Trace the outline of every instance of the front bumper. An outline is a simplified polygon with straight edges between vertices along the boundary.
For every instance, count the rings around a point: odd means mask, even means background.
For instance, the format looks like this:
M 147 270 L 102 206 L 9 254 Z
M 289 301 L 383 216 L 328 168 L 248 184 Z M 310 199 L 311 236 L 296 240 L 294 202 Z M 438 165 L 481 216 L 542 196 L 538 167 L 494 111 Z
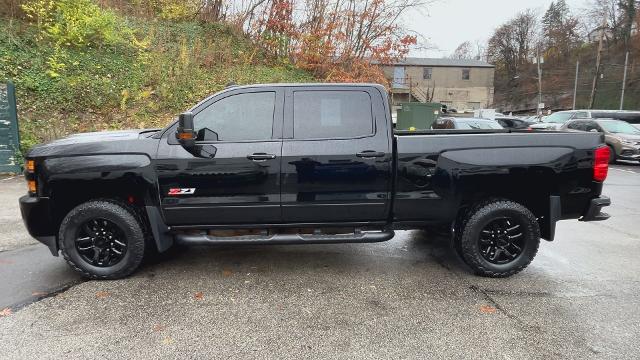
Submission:
M 619 153 L 617 154 L 617 158 L 621 160 L 640 160 L 640 147 L 624 145 L 621 149 Z
M 616 150 L 617 152 L 616 157 L 621 160 L 640 160 L 640 143 L 622 143 L 620 147 Z
M 58 247 L 52 220 L 51 218 L 50 203 L 49 199 L 44 197 L 34 197 L 26 195 L 19 199 L 20 208 L 23 221 L 30 235 L 47 246 L 54 256 L 58 256 Z
M 591 200 L 583 216 L 578 220 L 583 221 L 600 221 L 607 220 L 610 216 L 609 214 L 601 212 L 602 208 L 610 205 L 611 201 L 609 197 L 604 196 L 600 196 Z

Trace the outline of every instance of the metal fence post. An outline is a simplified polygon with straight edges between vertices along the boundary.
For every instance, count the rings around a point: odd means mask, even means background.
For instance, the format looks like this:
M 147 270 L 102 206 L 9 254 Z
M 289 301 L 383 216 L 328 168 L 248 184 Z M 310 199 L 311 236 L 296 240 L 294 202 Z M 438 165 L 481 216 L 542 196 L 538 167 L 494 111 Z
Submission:
M 572 109 L 575 110 L 576 108 L 577 88 L 578 85 L 579 69 L 580 64 L 578 60 L 576 63 L 575 80 L 574 85 L 573 102 Z
M 624 72 L 622 86 L 620 104 L 620 109 L 618 110 L 623 110 L 624 104 L 625 89 L 627 76 L 628 64 L 629 53 L 627 50 L 625 58 Z

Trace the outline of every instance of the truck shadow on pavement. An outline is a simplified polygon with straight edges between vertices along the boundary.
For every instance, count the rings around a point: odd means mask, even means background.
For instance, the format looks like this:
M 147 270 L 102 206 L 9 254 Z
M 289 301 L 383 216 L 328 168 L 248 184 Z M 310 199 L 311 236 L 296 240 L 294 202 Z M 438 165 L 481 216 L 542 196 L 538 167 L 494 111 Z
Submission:
M 241 245 L 174 247 L 167 252 L 153 257 L 142 266 L 140 273 L 153 276 L 165 271 L 174 272 L 194 272 L 201 275 L 209 274 L 213 276 L 217 274 L 228 275 L 232 273 L 242 272 L 255 273 L 260 272 L 279 273 L 293 275 L 311 274 L 320 270 L 339 273 L 350 273 L 388 271 L 397 271 L 411 267 L 427 271 L 448 272 L 452 274 L 473 276 L 450 245 L 450 240 L 446 236 L 422 231 L 399 231 L 394 239 L 383 243 L 363 244 L 282 245 Z

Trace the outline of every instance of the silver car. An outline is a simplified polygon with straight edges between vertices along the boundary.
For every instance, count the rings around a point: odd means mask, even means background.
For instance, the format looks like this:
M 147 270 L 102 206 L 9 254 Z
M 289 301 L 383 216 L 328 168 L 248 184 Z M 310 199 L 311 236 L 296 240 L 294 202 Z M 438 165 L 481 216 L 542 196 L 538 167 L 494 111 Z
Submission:
M 610 119 L 581 119 L 570 121 L 564 124 L 560 130 L 578 131 L 601 132 L 605 134 L 605 142 L 611 148 L 610 162 L 614 162 L 617 160 L 625 160 L 640 161 L 640 130 L 625 121 Z
M 569 110 L 565 111 L 560 111 L 542 118 L 542 122 L 531 126 L 532 129 L 545 130 L 557 130 L 561 128 L 563 124 L 570 120 L 579 119 L 612 119 L 625 121 L 637 127 L 640 126 L 640 111 L 612 110 Z

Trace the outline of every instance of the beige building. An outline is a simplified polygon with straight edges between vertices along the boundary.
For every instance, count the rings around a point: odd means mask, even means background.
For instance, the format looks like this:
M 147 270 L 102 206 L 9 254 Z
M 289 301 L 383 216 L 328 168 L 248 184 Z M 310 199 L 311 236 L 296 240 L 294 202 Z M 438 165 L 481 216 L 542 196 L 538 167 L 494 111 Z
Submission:
M 492 107 L 494 92 L 494 65 L 478 60 L 454 59 L 413 58 L 407 58 L 400 62 L 388 65 L 382 65 L 385 75 L 392 83 L 392 100 L 394 104 L 411 101 L 428 102 L 438 102 L 460 111 Z

